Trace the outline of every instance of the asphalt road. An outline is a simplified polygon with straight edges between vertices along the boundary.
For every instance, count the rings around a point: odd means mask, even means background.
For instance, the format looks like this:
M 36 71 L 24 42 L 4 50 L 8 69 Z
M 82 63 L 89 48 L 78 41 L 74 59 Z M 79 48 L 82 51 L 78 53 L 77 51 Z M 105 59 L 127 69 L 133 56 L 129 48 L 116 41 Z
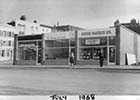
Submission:
M 139 94 L 140 96 L 140 71 L 133 72 L 129 71 L 128 72 L 118 71 L 112 71 L 92 69 L 71 69 L 73 70 L 67 69 L 51 69 L 41 68 L 43 69 L 37 68 L 18 68 L 20 69 L 14 68 L 0 68 L 0 95 L 50 95 L 54 94 L 73 95 L 85 94 L 89 94 L 93 93 L 97 95 L 131 95 L 135 94 L 135 95 Z

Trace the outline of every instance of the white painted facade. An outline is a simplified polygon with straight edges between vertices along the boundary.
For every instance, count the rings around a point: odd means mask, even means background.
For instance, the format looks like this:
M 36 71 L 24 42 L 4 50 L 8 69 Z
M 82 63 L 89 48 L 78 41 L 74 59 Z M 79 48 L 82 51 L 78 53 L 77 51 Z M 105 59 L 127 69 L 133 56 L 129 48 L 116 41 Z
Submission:
M 38 34 L 47 33 L 51 32 L 51 28 L 45 27 L 41 27 L 40 24 L 32 22 L 25 21 L 21 20 L 16 20 L 16 26 L 15 24 L 16 30 L 17 30 L 19 35 L 31 35 Z
M 0 25 L 0 61 L 6 61 L 14 59 L 13 58 L 13 52 L 14 50 L 13 51 L 14 45 L 14 35 L 16 32 L 15 28 L 11 26 L 5 25 Z
M 41 33 L 48 33 L 52 32 L 52 29 L 47 27 L 44 27 L 40 26 L 40 29 Z

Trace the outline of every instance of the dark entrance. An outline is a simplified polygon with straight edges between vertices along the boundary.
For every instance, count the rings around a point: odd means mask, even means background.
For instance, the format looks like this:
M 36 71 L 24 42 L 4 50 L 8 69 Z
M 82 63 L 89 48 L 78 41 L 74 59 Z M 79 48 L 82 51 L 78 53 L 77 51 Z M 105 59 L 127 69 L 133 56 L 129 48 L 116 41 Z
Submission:
M 42 52 L 41 48 L 38 48 L 38 63 L 41 63 L 42 59 Z

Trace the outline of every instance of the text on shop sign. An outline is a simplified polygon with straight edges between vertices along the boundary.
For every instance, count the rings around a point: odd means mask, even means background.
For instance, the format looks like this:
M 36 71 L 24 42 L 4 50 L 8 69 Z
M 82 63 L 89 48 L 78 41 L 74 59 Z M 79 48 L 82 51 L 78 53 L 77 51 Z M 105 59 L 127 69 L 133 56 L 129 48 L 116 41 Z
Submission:
M 81 34 L 82 36 L 86 36 L 89 35 L 87 36 L 92 35 L 108 35 L 112 33 L 111 31 L 97 31 L 95 32 L 82 32 Z

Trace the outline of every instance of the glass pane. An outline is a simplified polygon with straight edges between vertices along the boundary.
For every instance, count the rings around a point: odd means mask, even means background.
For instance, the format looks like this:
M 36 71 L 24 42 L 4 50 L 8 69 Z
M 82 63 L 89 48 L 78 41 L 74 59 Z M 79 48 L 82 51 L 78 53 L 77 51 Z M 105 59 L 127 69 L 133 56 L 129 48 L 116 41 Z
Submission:
M 71 39 L 73 40 L 70 40 L 70 46 L 73 47 L 75 46 L 75 39 Z
M 48 60 L 64 60 L 68 59 L 69 51 L 69 49 L 67 48 L 57 48 L 53 49 L 46 49 L 45 52 L 45 59 Z
M 46 47 L 68 47 L 69 45 L 69 40 L 47 40 L 45 43 Z
M 89 48 L 80 48 L 80 59 L 87 60 L 99 60 L 99 52 L 101 48 L 99 47 L 93 47 Z M 102 47 L 104 54 L 104 58 L 107 59 L 107 47 Z
M 30 42 L 19 42 L 19 52 L 18 55 L 19 53 L 18 57 L 19 55 L 19 60 L 36 60 L 36 42 L 34 41 Z
M 24 47 L 20 47 L 22 48 L 19 48 L 18 55 L 19 53 L 19 60 L 36 60 L 36 48 L 31 47 L 33 48 Z
M 115 45 L 116 43 L 116 38 L 114 37 L 109 37 L 109 45 Z
M 110 47 L 109 50 L 109 62 L 111 63 L 115 63 L 115 47 Z

